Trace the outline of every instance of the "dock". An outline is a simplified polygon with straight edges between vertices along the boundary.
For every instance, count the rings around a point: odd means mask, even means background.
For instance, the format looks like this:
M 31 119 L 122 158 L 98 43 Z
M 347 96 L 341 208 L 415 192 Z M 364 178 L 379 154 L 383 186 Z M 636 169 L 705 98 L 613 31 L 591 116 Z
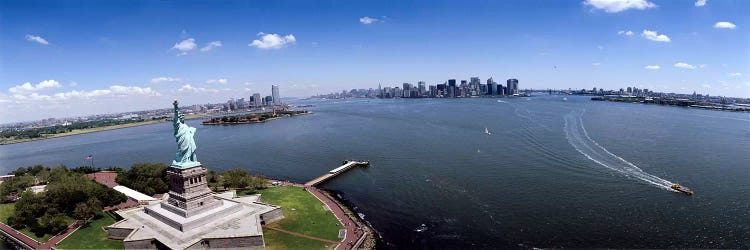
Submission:
M 318 185 L 356 166 L 369 166 L 369 161 L 353 161 L 347 160 L 342 163 L 344 164 L 330 171 L 325 174 L 310 181 L 303 186 L 310 187 L 316 186 Z

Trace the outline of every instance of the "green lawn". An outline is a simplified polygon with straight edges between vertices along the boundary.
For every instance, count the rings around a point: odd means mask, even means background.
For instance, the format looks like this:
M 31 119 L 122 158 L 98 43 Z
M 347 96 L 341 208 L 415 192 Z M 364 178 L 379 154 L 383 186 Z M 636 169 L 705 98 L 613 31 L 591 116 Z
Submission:
M 282 207 L 285 218 L 273 224 L 281 228 L 290 231 L 316 237 L 335 241 L 339 241 L 338 234 L 339 230 L 343 228 L 333 214 L 323 208 L 323 203 L 302 188 L 298 187 L 281 186 L 279 187 L 273 187 L 257 191 L 261 194 L 261 201 Z
M 336 245 L 334 244 L 320 241 L 296 236 L 280 232 L 267 229 L 263 229 L 264 238 L 266 246 L 266 249 L 270 250 L 291 249 L 330 249 Z
M 12 216 L 15 212 L 15 207 L 14 203 L 9 203 L 5 204 L 0 204 L 0 222 L 7 224 L 8 222 L 8 218 Z
M 57 249 L 123 249 L 123 242 L 120 240 L 113 240 L 107 239 L 107 233 L 103 229 L 103 227 L 108 226 L 116 222 L 112 217 L 100 212 L 99 217 L 92 221 L 86 226 L 80 228 L 66 239 L 58 244 Z

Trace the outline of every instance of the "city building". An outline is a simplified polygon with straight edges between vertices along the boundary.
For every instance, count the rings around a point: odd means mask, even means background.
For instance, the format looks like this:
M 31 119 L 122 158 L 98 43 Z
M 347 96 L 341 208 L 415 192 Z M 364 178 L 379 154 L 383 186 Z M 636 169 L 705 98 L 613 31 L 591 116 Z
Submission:
M 281 101 L 279 93 L 279 87 L 276 85 L 272 85 L 272 91 L 273 105 L 275 106 L 279 106 L 282 104 Z

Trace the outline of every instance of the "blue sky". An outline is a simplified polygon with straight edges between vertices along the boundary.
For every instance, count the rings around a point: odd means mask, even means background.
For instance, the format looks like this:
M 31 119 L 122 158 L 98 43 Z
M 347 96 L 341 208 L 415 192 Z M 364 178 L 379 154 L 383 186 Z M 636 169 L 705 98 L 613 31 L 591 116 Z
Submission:
M 456 1 L 16 1 L 0 0 L 0 106 L 0 122 L 168 107 L 171 100 L 178 96 L 186 104 L 220 102 L 232 97 L 247 97 L 256 92 L 269 96 L 271 83 L 280 85 L 282 96 L 307 96 L 346 89 L 396 85 L 423 80 L 431 84 L 441 83 L 450 78 L 467 79 L 472 76 L 501 80 L 518 77 L 521 88 L 593 88 L 617 89 L 630 85 L 659 91 L 750 97 L 750 21 L 750 1 L 706 1 L 704 5 L 692 0 Z

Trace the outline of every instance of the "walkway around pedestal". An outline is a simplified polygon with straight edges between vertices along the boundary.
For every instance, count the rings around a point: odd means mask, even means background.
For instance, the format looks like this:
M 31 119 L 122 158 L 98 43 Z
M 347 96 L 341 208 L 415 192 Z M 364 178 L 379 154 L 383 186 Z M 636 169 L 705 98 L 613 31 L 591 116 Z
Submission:
M 0 229 L 3 233 L 5 235 L 12 238 L 18 242 L 19 241 L 25 245 L 24 248 L 33 249 L 55 249 L 55 245 L 66 238 L 80 227 L 79 223 L 75 223 L 67 228 L 62 232 L 54 236 L 44 243 L 39 242 L 20 232 L 3 223 L 0 223 Z

